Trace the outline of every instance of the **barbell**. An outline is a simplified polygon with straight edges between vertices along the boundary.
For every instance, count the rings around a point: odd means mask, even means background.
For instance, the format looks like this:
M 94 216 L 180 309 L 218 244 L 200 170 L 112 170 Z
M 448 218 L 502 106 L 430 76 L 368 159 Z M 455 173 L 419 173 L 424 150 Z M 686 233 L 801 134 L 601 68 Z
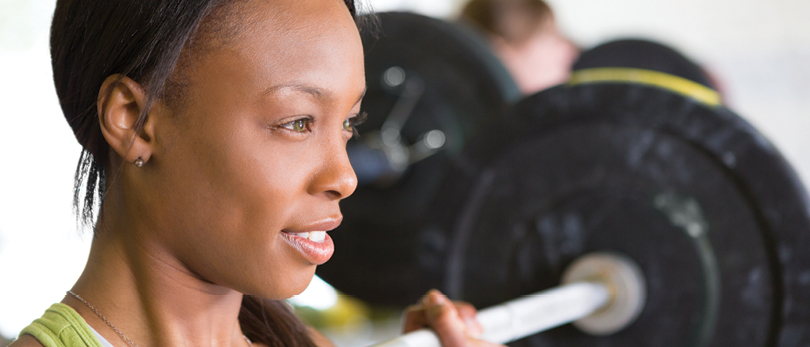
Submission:
M 584 256 L 576 261 L 567 269 L 561 286 L 526 296 L 480 311 L 476 317 L 483 329 L 480 339 L 495 343 L 506 343 L 571 322 L 581 330 L 589 334 L 602 336 L 612 334 L 631 324 L 642 310 L 646 296 L 646 285 L 642 273 L 633 261 L 623 256 L 610 253 L 595 253 Z M 422 329 L 376 345 L 371 347 L 442 347 L 439 338 L 432 330 Z
M 408 305 L 430 288 L 439 288 L 450 297 L 485 308 L 546 290 L 563 283 L 564 270 L 585 254 L 603 251 L 633 260 L 645 280 L 646 298 L 636 320 L 607 336 L 586 333 L 569 324 L 513 342 L 512 346 L 576 345 L 581 346 L 810 346 L 810 247 L 810 199 L 795 173 L 773 145 L 747 122 L 722 105 L 712 87 L 680 69 L 669 70 L 635 64 L 601 63 L 591 53 L 606 52 L 603 46 L 585 53 L 570 82 L 525 98 L 505 112 L 498 112 L 479 124 L 476 136 L 466 140 L 460 153 L 442 152 L 431 157 L 441 173 L 424 182 L 429 199 L 410 200 L 389 189 L 375 199 L 354 200 L 356 211 L 370 219 L 385 220 L 388 207 L 395 217 L 383 223 L 346 226 L 334 232 L 338 252 L 348 252 L 344 262 L 320 267 L 319 274 L 342 291 L 377 304 Z M 412 220 L 397 204 L 407 202 L 420 211 Z M 599 296 L 591 292 L 583 302 Z M 682 68 L 685 60 L 672 62 Z

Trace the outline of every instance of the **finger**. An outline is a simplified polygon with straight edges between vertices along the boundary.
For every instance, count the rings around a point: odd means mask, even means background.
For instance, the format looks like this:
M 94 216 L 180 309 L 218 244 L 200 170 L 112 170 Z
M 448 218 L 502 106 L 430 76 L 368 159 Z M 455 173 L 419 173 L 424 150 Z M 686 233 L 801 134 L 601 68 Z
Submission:
M 478 339 L 470 338 L 468 345 L 468 346 L 481 347 L 505 347 L 507 346 L 501 344 L 497 344 L 487 341 Z
M 456 308 L 460 317 L 465 324 L 467 331 L 468 335 L 475 337 L 479 337 L 483 332 L 483 327 L 479 322 L 476 317 L 477 311 L 474 306 L 466 302 L 454 301 L 453 303 Z
M 433 290 L 426 295 L 427 320 L 429 325 L 438 335 L 444 347 L 461 347 L 468 346 L 470 341 L 466 333 L 466 328 L 459 315 L 454 305 L 444 295 L 437 291 Z
M 407 333 L 413 331 L 423 328 L 428 327 L 428 324 L 426 316 L 426 311 L 423 305 L 414 305 L 410 306 L 405 310 L 403 318 L 403 333 Z

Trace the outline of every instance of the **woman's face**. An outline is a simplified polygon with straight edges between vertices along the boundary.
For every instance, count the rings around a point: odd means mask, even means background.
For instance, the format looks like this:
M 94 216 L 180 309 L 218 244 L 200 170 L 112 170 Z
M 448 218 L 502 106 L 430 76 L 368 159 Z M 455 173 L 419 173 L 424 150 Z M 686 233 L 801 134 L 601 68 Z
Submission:
M 580 54 L 575 45 L 558 30 L 554 16 L 548 16 L 538 30 L 525 42 L 516 45 L 496 44 L 494 48 L 514 78 L 520 89 L 526 95 L 532 94 L 567 81 L 570 76 L 571 68 Z
M 155 120 L 155 147 L 149 162 L 145 203 L 149 237 L 191 273 L 205 280 L 250 294 L 277 299 L 299 294 L 310 281 L 317 265 L 326 261 L 333 251 L 331 239 L 319 232 L 335 229 L 342 219 L 338 202 L 353 193 L 357 180 L 344 148 L 353 131 L 345 121 L 357 115 L 365 88 L 362 44 L 353 19 L 342 0 L 249 1 L 239 16 L 241 30 L 223 44 L 203 53 L 186 68 L 183 107 Z

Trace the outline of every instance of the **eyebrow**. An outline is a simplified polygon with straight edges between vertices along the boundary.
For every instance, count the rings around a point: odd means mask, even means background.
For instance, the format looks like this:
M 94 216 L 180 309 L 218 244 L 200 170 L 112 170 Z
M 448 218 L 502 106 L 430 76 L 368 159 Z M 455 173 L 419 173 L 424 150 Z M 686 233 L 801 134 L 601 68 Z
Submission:
M 319 99 L 323 99 L 327 97 L 331 96 L 331 93 L 320 88 L 298 83 L 287 83 L 270 87 L 261 93 L 264 96 L 272 94 L 284 89 L 291 89 L 299 91 L 304 93 L 309 94 Z M 355 104 L 359 103 L 365 96 L 369 87 L 365 86 L 363 91 L 361 95 L 357 100 Z
M 264 96 L 272 94 L 284 89 L 291 89 L 299 91 L 305 93 L 309 94 L 319 99 L 322 99 L 331 95 L 331 93 L 319 88 L 303 84 L 297 83 L 287 83 L 270 87 L 261 93 Z

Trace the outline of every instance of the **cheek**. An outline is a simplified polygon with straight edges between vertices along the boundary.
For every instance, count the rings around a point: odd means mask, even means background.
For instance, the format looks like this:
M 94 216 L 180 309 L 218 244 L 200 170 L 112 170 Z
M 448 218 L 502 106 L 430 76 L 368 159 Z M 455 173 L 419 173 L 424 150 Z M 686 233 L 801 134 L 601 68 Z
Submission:
M 535 59 L 544 63 L 548 69 L 555 71 L 565 71 L 570 69 L 577 56 L 576 48 L 565 38 L 561 36 L 548 34 L 537 45 L 533 53 Z
M 217 126 L 217 130 L 231 130 L 224 133 L 215 134 L 202 144 L 193 148 L 196 157 L 205 158 L 199 168 L 200 178 L 208 188 L 205 194 L 205 201 L 200 201 L 200 205 L 207 209 L 205 219 L 214 219 L 211 223 L 223 226 L 236 226 L 237 231 L 247 234 L 270 235 L 274 234 L 282 228 L 296 202 L 306 190 L 307 165 L 296 160 L 296 153 L 303 149 L 273 141 L 268 131 L 246 122 L 231 122 Z
M 277 141 L 269 131 L 241 117 L 231 116 L 224 120 L 216 119 L 203 120 L 201 115 L 193 129 L 178 130 L 174 146 L 165 152 L 162 167 L 165 182 L 174 182 L 169 186 L 160 187 L 158 194 L 162 206 L 156 213 L 161 220 L 159 225 L 168 225 L 171 248 L 177 256 L 195 272 L 216 283 L 231 284 L 245 278 L 263 278 L 282 277 L 295 269 L 290 252 L 279 233 L 302 207 L 306 200 L 306 187 L 313 170 L 312 160 L 307 160 L 315 149 L 303 142 Z

